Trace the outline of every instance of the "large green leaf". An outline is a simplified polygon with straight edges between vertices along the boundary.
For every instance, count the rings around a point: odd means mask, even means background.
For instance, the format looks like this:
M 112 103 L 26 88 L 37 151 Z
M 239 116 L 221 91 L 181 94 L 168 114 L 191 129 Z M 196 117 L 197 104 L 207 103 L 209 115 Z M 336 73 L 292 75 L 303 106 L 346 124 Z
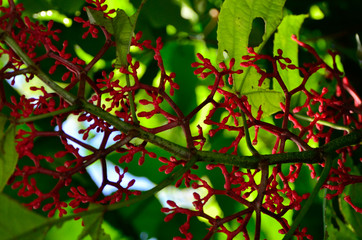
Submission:
M 271 0 L 262 1 L 258 0 L 226 0 L 222 6 L 219 17 L 219 23 L 217 33 L 218 45 L 218 54 L 217 61 L 220 62 L 224 60 L 224 55 L 226 52 L 229 58 L 235 58 L 236 62 L 235 66 L 238 68 L 241 61 L 241 57 L 248 54 L 247 49 L 249 45 L 249 39 L 252 29 L 254 20 L 261 17 L 264 21 L 265 29 L 260 45 L 254 48 L 258 53 L 272 34 L 277 28 L 281 21 L 283 16 L 283 7 L 286 0 L 279 0 L 275 1 Z M 234 76 L 234 90 L 241 95 L 245 95 L 249 98 L 253 98 L 252 108 L 254 113 L 261 107 L 262 108 L 264 117 L 280 110 L 268 105 L 272 102 L 264 100 L 277 96 L 277 99 L 283 99 L 282 93 L 272 92 L 271 94 L 265 87 L 261 90 L 257 86 L 260 75 L 251 69 L 254 68 L 247 68 L 243 74 Z M 256 101 L 254 100 L 263 95 L 263 99 Z M 273 101 L 273 105 L 278 104 Z M 257 93 L 252 93 L 257 90 Z
M 248 96 L 248 102 L 253 106 L 262 106 L 263 116 L 264 117 L 273 113 L 280 111 L 280 103 L 285 101 L 285 99 L 283 95 L 279 92 L 273 90 L 265 89 L 260 89 L 260 90 L 249 92 L 251 93 L 245 93 L 246 96 Z M 250 110 L 252 110 L 252 115 L 256 117 L 258 109 L 254 107 Z
M 86 8 L 86 10 L 90 23 L 96 25 L 105 27 L 105 28 L 110 34 L 114 34 L 113 23 L 112 25 L 113 20 L 105 17 L 103 12 L 95 10 L 90 8 Z
M 236 59 L 236 67 L 241 61 L 241 57 L 248 54 L 247 49 L 249 45 L 249 37 L 252 27 L 254 19 L 259 18 L 263 18 L 265 25 L 265 32 L 262 38 L 262 42 L 259 46 L 255 48 L 255 51 L 259 51 L 265 44 L 268 39 L 278 26 L 282 19 L 283 13 L 282 12 L 285 0 L 225 0 L 222 6 L 219 17 L 219 23 L 217 31 L 218 49 L 218 54 L 217 61 L 220 62 L 224 60 L 223 54 L 225 50 L 229 57 Z
M 123 9 L 118 9 L 116 12 L 116 17 L 112 19 L 106 18 L 102 12 L 87 8 L 87 12 L 90 22 L 97 25 L 105 27 L 108 32 L 112 34 L 115 38 L 116 46 L 116 54 L 117 56 L 115 65 L 118 67 L 126 66 L 128 65 L 127 60 L 127 55 L 129 52 L 130 44 L 134 29 L 136 20 L 139 12 L 137 12 L 129 18 Z
M 45 235 L 49 228 L 45 223 L 47 222 L 47 219 L 27 209 L 23 206 L 17 202 L 7 196 L 3 194 L 0 194 L 0 238 L 4 240 L 16 239 L 29 240 L 37 240 L 43 239 Z M 40 227 L 40 226 L 44 224 L 44 227 Z
M 90 235 L 92 239 L 93 240 L 110 240 L 111 238 L 104 230 L 102 226 L 104 214 L 104 212 L 99 212 L 97 213 L 85 216 L 82 218 L 84 223 L 84 228 L 82 232 L 78 237 L 78 239 L 82 239 L 87 236 Z M 90 209 L 97 207 L 97 205 L 91 204 L 89 208 Z
M 138 12 L 133 15 L 129 18 L 126 13 L 122 10 L 117 10 L 117 14 L 113 21 L 114 35 L 116 39 L 116 51 L 117 57 L 116 62 L 116 66 L 126 66 L 128 65 L 127 60 L 127 55 L 129 52 L 130 47 L 131 39 L 133 35 L 135 25 L 138 14 Z
M 256 117 L 260 106 L 263 113 L 262 117 L 266 117 L 276 112 L 280 111 L 280 103 L 285 101 L 285 97 L 283 93 L 279 91 L 269 89 L 270 81 L 269 79 L 265 79 L 262 85 L 258 87 L 258 82 L 261 77 L 261 75 L 257 72 L 255 68 L 252 67 L 248 69 L 248 73 L 245 79 L 244 84 L 243 91 L 239 94 L 247 96 L 249 104 L 252 106 L 251 108 L 252 116 Z
M 283 56 L 290 58 L 293 64 L 299 67 L 298 54 L 298 44 L 290 38 L 293 34 L 299 37 L 299 31 L 303 22 L 309 15 L 289 15 L 284 17 L 281 23 L 278 28 L 278 30 L 274 37 L 274 55 L 277 55 L 277 51 L 280 49 L 283 50 Z M 278 71 L 282 78 L 289 91 L 295 88 L 302 82 L 302 78 L 299 74 L 299 70 L 289 70 L 291 69 L 282 70 L 278 64 Z M 281 89 L 279 85 L 275 84 L 276 85 L 274 89 L 277 90 Z
M 0 192 L 2 192 L 8 180 L 13 173 L 15 169 L 18 159 L 18 155 L 15 148 L 15 125 L 11 124 L 5 132 L 4 129 L 6 121 L 6 117 L 0 116 Z
M 357 212 L 345 201 L 341 199 L 340 202 L 341 213 L 342 213 L 346 221 L 350 226 L 350 227 L 356 235 L 358 239 L 362 239 L 362 214 Z M 361 208 L 362 206 L 362 199 L 360 196 L 361 190 L 362 192 L 362 184 L 354 184 L 347 186 L 344 192 L 346 195 L 350 196 L 352 201 L 354 205 Z
M 325 223 L 324 221 L 325 229 L 325 239 L 333 240 L 337 240 L 341 239 L 346 240 L 354 240 L 361 239 L 357 237 L 357 236 L 349 226 L 340 218 L 340 214 L 337 213 L 332 203 L 333 200 L 328 200 L 326 201 L 325 214 Z

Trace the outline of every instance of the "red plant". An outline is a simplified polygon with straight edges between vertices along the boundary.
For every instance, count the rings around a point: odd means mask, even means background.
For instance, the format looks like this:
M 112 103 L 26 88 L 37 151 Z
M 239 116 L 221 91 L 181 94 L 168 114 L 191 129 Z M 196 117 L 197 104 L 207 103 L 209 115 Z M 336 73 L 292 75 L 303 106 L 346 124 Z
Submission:
M 6 56 L 9 60 L 0 71 L 1 79 L 11 79 L 11 84 L 15 84 L 20 74 L 30 83 L 36 76 L 47 84 L 53 91 L 40 86 L 34 86 L 29 89 L 40 94 L 39 97 L 11 96 L 4 89 L 4 81 L 0 86 L 1 99 L 0 109 L 5 112 L 10 110 L 9 120 L 16 124 L 25 124 L 16 132 L 16 150 L 19 155 L 19 162 L 8 184 L 18 191 L 19 196 L 30 199 L 25 205 L 34 209 L 42 208 L 51 218 L 57 210 L 60 217 L 66 214 L 68 205 L 77 213 L 87 210 L 89 203 L 108 205 L 141 197 L 144 193 L 130 189 L 136 180 L 128 181 L 125 188 L 121 186 L 128 171 L 127 164 L 138 159 L 139 166 L 155 157 L 164 165 L 158 170 L 171 176 L 168 180 L 176 180 L 176 187 L 184 186 L 195 190 L 193 203 L 194 209 L 185 208 L 170 199 L 162 210 L 166 214 L 165 221 L 171 221 L 176 214 L 186 215 L 186 221 L 179 229 L 184 236 L 173 239 L 192 239 L 190 228 L 192 218 L 204 218 L 210 225 L 203 239 L 209 239 L 217 232 L 225 233 L 228 240 L 242 234 L 246 240 L 251 237 L 247 227 L 254 213 L 256 217 L 255 240 L 260 236 L 261 215 L 267 215 L 279 224 L 279 233 L 286 234 L 291 227 L 284 216 L 290 211 L 300 210 L 303 201 L 309 197 L 309 193 L 300 194 L 291 186 L 298 178 L 303 165 L 308 165 L 312 179 L 318 176 L 312 164 L 319 164 L 327 171 L 321 186 L 334 192 L 327 195 L 328 200 L 342 194 L 345 186 L 362 182 L 362 177 L 351 174 L 348 163 L 362 138 L 361 125 L 361 100 L 343 73 L 337 69 L 335 52 L 328 52 L 334 61 L 330 67 L 311 46 L 292 37 L 301 47 L 314 57 L 315 62 L 296 67 L 279 49 L 277 56 L 262 55 L 249 48 L 249 55 L 242 57 L 241 71 L 232 58 L 228 66 L 223 62 L 216 66 L 202 54 L 196 54 L 199 61 L 192 64 L 195 69 L 194 74 L 210 83 L 206 98 L 188 114 L 183 113 L 172 97 L 183 84 L 174 82 L 176 74 L 166 72 L 161 52 L 163 45 L 160 38 L 153 44 L 148 40 L 141 41 L 142 33 L 138 32 L 131 40 L 130 45 L 136 47 L 141 51 L 152 51 L 160 72 L 160 79 L 156 85 L 148 85 L 139 80 L 139 62 L 133 59 L 131 54 L 127 55 L 127 65 L 117 69 L 123 78 L 117 79 L 114 72 L 103 71 L 101 79 L 91 79 L 87 74 L 108 50 L 117 44 L 105 27 L 92 24 L 78 16 L 75 21 L 83 24 L 85 31 L 83 38 L 97 38 L 101 31 L 105 37 L 105 42 L 95 57 L 88 63 L 68 53 L 66 40 L 60 43 L 60 30 L 52 30 L 53 22 L 45 26 L 21 16 L 24 7 L 9 0 L 9 7 L 0 7 L 2 14 L 0 18 L 1 36 L 0 57 Z M 235 75 L 246 74 L 246 68 L 255 68 L 260 75 L 259 86 L 267 79 L 274 79 L 283 91 L 285 102 L 280 102 L 280 111 L 272 116 L 276 122 L 281 122 L 280 127 L 263 120 L 263 107 L 259 107 L 257 116 L 252 115 L 252 107 L 247 98 L 231 90 Z M 102 184 L 94 193 L 74 182 L 74 176 L 85 173 L 86 168 L 98 160 L 102 167 Z M 213 197 L 221 195 L 240 204 L 239 210 L 228 216 L 211 216 L 204 207 Z M 76 116 L 85 127 L 79 130 L 83 140 L 89 139 L 90 134 L 99 133 L 103 138 L 98 148 L 65 132 L 64 121 L 71 116 Z M 37 139 L 59 138 L 64 147 L 52 156 L 34 151 Z M 326 88 L 319 92 L 306 86 L 319 69 L 326 69 L 326 81 L 333 81 L 336 91 Z M 126 166 L 122 171 L 117 166 L 118 181 L 109 180 L 106 172 L 107 166 L 106 157 L 115 151 L 122 154 L 118 162 Z M 203 162 L 207 162 L 206 169 L 214 174 L 222 174 L 224 179 L 223 188 L 214 187 L 195 172 L 204 167 Z M 270 152 L 261 154 L 252 146 L 257 144 L 260 131 L 268 132 L 273 140 L 273 147 Z M 299 71 L 304 81 L 293 89 L 288 89 L 281 76 L 279 71 Z M 171 139 L 160 138 L 157 134 L 176 128 L 182 128 L 185 140 L 185 147 L 173 143 Z M 50 76 L 57 71 L 64 71 L 62 80 L 69 85 L 62 89 L 38 67 L 44 62 L 54 62 L 48 70 Z M 213 106 L 202 121 L 212 129 L 205 133 L 202 126 L 192 129 L 189 122 L 207 106 Z M 224 131 L 234 136 L 233 140 L 215 149 L 204 150 L 205 143 L 214 141 Z M 103 12 L 108 19 L 114 11 L 108 11 L 104 1 L 89 0 L 92 9 Z M 151 143 L 171 153 L 171 158 L 158 156 L 147 148 Z M 33 122 L 45 118 L 53 130 L 39 130 Z M 36 178 L 40 175 L 44 175 L 51 185 L 49 189 L 41 189 Z M 246 140 L 251 156 L 243 156 L 237 151 L 242 141 Z M 160 115 L 165 119 L 165 124 L 155 127 L 149 127 L 148 122 Z M 291 233 L 299 238 L 313 239 L 304 228 Z M 304 96 L 305 102 L 292 108 L 292 97 L 299 94 Z M 287 153 L 286 141 L 290 141 L 300 150 L 296 153 Z M 118 190 L 110 196 L 103 196 L 102 192 L 107 185 Z M 259 66 L 260 60 L 269 62 L 272 67 L 269 72 Z M 311 139 L 324 144 L 319 148 L 313 148 L 307 143 Z M 360 213 L 362 209 L 354 205 L 353 200 L 348 195 L 344 199 Z M 92 88 L 93 94 L 89 99 L 85 99 L 85 87 Z M 337 166 L 325 166 L 338 154 Z M 84 154 L 72 144 L 78 144 L 90 153 Z M 238 226 L 234 229 L 229 229 L 226 224 L 233 222 Z M 145 98 L 136 99 L 137 92 L 144 92 Z M 251 140 L 248 132 L 253 129 L 256 138 Z M 282 167 L 285 163 L 291 163 L 288 170 Z M 126 83 L 125 78 L 130 79 L 132 84 Z M 341 137 L 334 140 L 335 133 Z M 67 198 L 59 193 L 66 192 Z

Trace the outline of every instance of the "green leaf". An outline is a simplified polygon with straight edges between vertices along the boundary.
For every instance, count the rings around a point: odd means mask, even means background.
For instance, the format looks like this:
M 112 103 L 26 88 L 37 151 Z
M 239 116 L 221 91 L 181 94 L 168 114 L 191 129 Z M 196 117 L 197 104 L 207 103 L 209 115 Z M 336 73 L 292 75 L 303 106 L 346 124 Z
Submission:
M 117 57 L 115 65 L 118 67 L 121 66 L 126 66 L 128 65 L 127 60 L 127 55 L 129 52 L 130 47 L 131 39 L 133 35 L 135 25 L 138 14 L 138 12 L 137 12 L 129 18 L 126 13 L 122 10 L 117 10 L 117 14 L 112 23 L 113 23 L 114 34 L 116 43 L 116 51 Z
M 328 200 L 326 201 L 325 214 L 325 235 L 324 239 L 333 240 L 341 240 L 339 239 L 348 240 L 355 240 L 359 239 L 355 234 L 342 219 L 339 218 L 340 214 L 337 213 L 333 206 L 332 200 Z
M 0 238 L 4 240 L 16 239 L 29 240 L 37 240 L 44 239 L 45 235 L 49 228 L 48 224 L 43 227 L 39 227 L 46 223 L 47 219 L 27 209 L 23 206 L 17 202 L 7 196 L 3 194 L 0 194 Z
M 218 54 L 217 61 L 220 62 L 224 59 L 223 54 L 226 50 L 230 58 L 235 58 L 237 67 L 241 61 L 241 57 L 248 54 L 247 49 L 249 45 L 249 37 L 254 19 L 259 18 L 263 18 L 265 25 L 265 32 L 262 38 L 262 43 L 254 49 L 259 52 L 273 32 L 275 31 L 282 19 L 283 13 L 282 12 L 285 0 L 267 0 L 263 1 L 257 0 L 225 0 L 222 6 L 219 17 L 219 22 L 217 31 L 218 49 Z
M 274 31 L 276 30 L 282 19 L 283 15 L 283 7 L 286 0 L 268 0 L 264 1 L 254 0 L 226 0 L 222 6 L 219 17 L 219 23 L 217 31 L 217 39 L 219 44 L 218 51 L 217 61 L 220 62 L 224 60 L 224 53 L 227 53 L 229 58 L 235 58 L 235 66 L 238 68 L 242 59 L 241 57 L 248 54 L 247 49 L 249 45 L 249 37 L 252 30 L 254 19 L 262 18 L 264 20 L 265 30 L 260 45 L 254 48 L 256 52 L 260 51 Z M 271 92 L 264 87 L 261 89 L 257 86 L 260 75 L 250 68 L 247 68 L 242 75 L 234 75 L 234 91 L 247 96 L 249 100 L 253 99 L 252 107 L 254 114 L 258 109 L 260 105 L 262 109 L 264 117 L 280 110 L 275 107 L 275 105 L 279 106 L 279 102 L 267 100 L 277 96 L 277 99 L 282 99 L 282 93 L 278 93 L 274 91 Z M 263 96 L 261 100 L 256 99 Z
M 105 28 L 110 34 L 114 34 L 113 24 L 112 23 L 113 19 L 108 18 L 104 17 L 104 13 L 103 12 L 88 8 L 86 8 L 86 10 L 89 20 L 91 24 L 105 27 Z
M 336 218 L 334 222 L 330 222 L 327 226 L 328 237 L 325 239 L 334 240 L 338 240 L 342 239 L 347 240 L 358 240 L 358 239 L 355 235 L 345 224 L 345 223 L 338 218 Z
M 15 148 L 15 125 L 11 124 L 5 132 L 4 129 L 6 121 L 5 117 L 0 116 L 0 192 L 2 192 L 8 180 L 14 172 L 18 159 L 18 155 Z
M 263 113 L 262 117 L 266 117 L 276 112 L 280 111 L 280 103 L 285 101 L 285 95 L 281 92 L 269 89 L 270 81 L 269 79 L 265 79 L 261 87 L 258 86 L 258 82 L 261 76 L 254 67 L 250 67 L 241 94 L 247 96 L 249 104 L 251 105 L 251 111 L 253 116 L 256 117 L 260 106 Z
M 2 141 L 4 137 L 5 133 L 4 135 L 4 130 L 7 119 L 5 116 L 0 115 L 0 141 Z
M 347 202 L 342 199 L 340 201 L 340 208 L 343 215 L 347 223 L 349 223 L 350 227 L 352 228 L 354 233 L 358 236 L 358 240 L 362 238 L 362 214 L 355 211 Z M 344 191 L 344 194 L 349 195 L 351 198 L 352 202 L 354 205 L 362 208 L 362 199 L 360 195 L 360 194 L 362 190 L 362 184 L 354 184 L 347 186 Z
M 360 67 L 362 67 L 362 47 L 359 35 L 357 33 L 355 36 L 356 39 L 357 49 L 356 53 L 357 57 Z
M 87 8 L 87 12 L 90 23 L 101 26 L 105 27 L 105 28 L 110 34 L 114 35 L 116 44 L 116 54 L 117 56 L 115 64 L 117 67 L 128 66 L 127 59 L 127 55 L 129 52 L 131 40 L 133 34 L 136 21 L 139 11 L 130 17 L 126 14 L 124 10 L 120 9 L 117 10 L 115 18 L 112 19 L 104 17 L 103 12 Z
M 284 101 L 284 96 L 279 92 L 273 90 L 266 89 L 262 89 L 248 93 L 244 93 L 248 98 L 248 102 L 253 106 L 252 109 L 252 115 L 256 117 L 258 109 L 254 106 L 262 106 L 263 116 L 264 117 L 268 116 L 273 113 L 280 111 L 280 107 L 279 103 Z
M 82 232 L 78 237 L 79 240 L 82 239 L 88 235 L 90 235 L 92 239 L 93 240 L 110 240 L 111 238 L 109 234 L 105 233 L 104 229 L 102 227 L 104 212 L 99 212 L 97 213 L 85 216 L 82 218 L 84 223 L 84 228 Z M 91 204 L 89 208 L 89 210 L 90 210 L 97 207 L 97 205 L 93 204 Z
M 274 55 L 277 55 L 278 48 L 279 49 L 283 50 L 283 56 L 290 58 L 293 65 L 299 66 L 298 55 L 298 44 L 290 38 L 293 34 L 299 37 L 299 31 L 303 22 L 309 15 L 289 15 L 284 18 L 279 26 L 274 38 Z M 299 86 L 302 81 L 302 78 L 299 74 L 299 70 L 289 70 L 291 69 L 282 70 L 278 64 L 278 70 L 283 80 L 289 91 Z M 277 83 L 275 90 L 281 90 L 280 86 Z

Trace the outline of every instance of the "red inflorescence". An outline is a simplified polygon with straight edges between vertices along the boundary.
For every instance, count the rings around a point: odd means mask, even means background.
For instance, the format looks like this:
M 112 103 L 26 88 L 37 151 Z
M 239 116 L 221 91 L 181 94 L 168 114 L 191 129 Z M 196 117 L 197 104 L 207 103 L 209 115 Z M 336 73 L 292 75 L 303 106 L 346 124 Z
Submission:
M 260 75 L 257 85 L 261 86 L 266 79 L 271 79 L 282 88 L 285 99 L 280 105 L 280 111 L 273 115 L 274 120 L 282 123 L 280 127 L 262 120 L 264 107 L 260 106 L 255 117 L 252 112 L 253 107 L 246 96 L 241 96 L 230 88 L 234 83 L 234 76 L 247 73 L 235 65 L 235 59 L 231 59 L 229 64 L 221 63 L 216 66 L 201 54 L 197 54 L 198 62 L 193 63 L 194 74 L 208 81 L 212 79 L 208 94 L 202 103 L 186 116 L 172 98 L 179 86 L 175 81 L 176 74 L 166 72 L 161 54 L 163 42 L 158 38 L 154 47 L 149 40 L 141 41 L 142 33 L 138 33 L 131 39 L 131 45 L 143 51 L 152 51 L 160 72 L 160 78 L 157 84 L 149 85 L 139 81 L 139 63 L 129 54 L 127 58 L 128 66 L 119 69 L 122 78 L 115 79 L 116 72 L 105 72 L 94 82 L 87 76 L 91 66 L 67 52 L 68 43 L 64 40 L 61 51 L 53 42 L 60 41 L 59 30 L 52 30 L 53 23 L 44 26 L 27 18 L 21 19 L 22 5 L 7 8 L 1 7 L 0 27 L 11 35 L 25 52 L 36 64 L 53 59 L 54 64 L 49 70 L 50 74 L 66 69 L 61 80 L 66 81 L 71 75 L 71 81 L 65 89 L 69 91 L 79 85 L 78 97 L 84 98 L 84 82 L 92 89 L 93 93 L 88 102 L 117 117 L 123 122 L 136 126 L 149 133 L 154 134 L 180 127 L 183 131 L 187 147 L 193 151 L 202 151 L 206 143 L 211 142 L 225 132 L 234 136 L 232 140 L 210 151 L 238 155 L 247 130 L 254 129 L 255 133 L 253 144 L 258 145 L 258 134 L 260 130 L 270 133 L 274 148 L 268 154 L 287 153 L 286 142 L 291 140 L 300 151 L 310 150 L 309 140 L 328 143 L 337 129 L 322 123 L 327 122 L 336 126 L 343 125 L 343 134 L 347 134 L 351 129 L 361 129 L 362 114 L 357 114 L 352 109 L 361 108 L 361 100 L 345 76 L 336 67 L 336 53 L 329 52 L 335 64 L 328 66 L 312 47 L 293 36 L 294 41 L 316 58 L 315 62 L 296 67 L 279 49 L 276 56 L 258 54 L 252 48 L 248 49 L 249 55 L 242 57 L 241 68 L 254 68 Z M 16 132 L 16 149 L 19 154 L 19 163 L 9 183 L 21 197 L 33 197 L 27 206 L 36 209 L 40 208 L 51 217 L 58 211 L 59 216 L 66 214 L 68 205 L 77 213 L 86 210 L 89 203 L 113 204 L 139 195 L 143 192 L 131 190 L 136 180 L 129 181 L 126 187 L 121 186 L 128 168 L 121 169 L 116 166 L 115 171 L 119 178 L 115 182 L 108 179 L 106 172 L 108 155 L 114 152 L 120 153 L 119 163 L 125 166 L 136 158 L 141 166 L 147 158 L 157 158 L 162 165 L 158 170 L 167 174 L 175 172 L 175 167 L 187 165 L 187 160 L 158 156 L 147 148 L 148 141 L 131 141 L 131 134 L 122 133 L 103 119 L 82 109 L 65 111 L 70 105 L 55 93 L 50 93 L 43 87 L 33 87 L 29 89 L 42 95 L 31 98 L 23 96 L 6 101 L 6 96 L 1 96 L 0 109 L 7 108 L 11 110 L 11 116 L 18 120 L 62 110 L 61 114 L 53 115 L 46 130 L 40 128 L 31 120 Z M 261 169 L 252 170 L 216 163 L 206 165 L 206 170 L 212 174 L 222 174 L 224 187 L 214 187 L 195 172 L 204 165 L 194 165 L 176 181 L 176 187 L 184 185 L 195 190 L 193 203 L 194 209 L 185 208 L 173 201 L 167 201 L 168 206 L 161 209 L 166 214 L 165 221 L 171 221 L 176 214 L 186 215 L 186 221 L 179 229 L 184 236 L 173 239 L 192 239 L 189 222 L 196 217 L 205 219 L 210 225 L 206 232 L 205 239 L 209 239 L 216 232 L 224 233 L 230 239 L 241 235 L 246 239 L 251 239 L 247 227 L 254 213 L 267 215 L 279 223 L 279 232 L 285 234 L 290 227 L 285 217 L 286 212 L 301 209 L 302 201 L 308 198 L 309 193 L 299 194 L 291 184 L 296 182 L 305 164 L 297 163 L 286 166 L 279 164 L 271 168 L 270 174 L 260 181 Z M 334 191 L 327 195 L 328 200 L 342 194 L 345 186 L 362 182 L 362 177 L 353 175 L 347 163 L 357 146 L 350 146 L 338 150 L 340 158 L 323 187 Z M 23 74 L 28 82 L 35 76 L 31 69 L 24 72 L 24 65 L 14 52 L 1 45 L 0 57 L 5 55 L 10 59 L 0 72 L 0 77 L 12 79 L 12 85 L 18 80 L 14 76 Z M 74 175 L 84 174 L 87 167 L 98 160 L 102 167 L 102 185 L 92 194 L 75 180 Z M 241 205 L 239 211 L 227 216 L 211 216 L 206 209 L 206 205 L 213 197 L 221 195 Z M 337 92 L 332 94 L 328 88 L 309 89 L 306 84 L 319 69 L 324 69 L 328 77 L 335 82 Z M 280 71 L 299 71 L 302 75 L 303 81 L 293 89 L 288 89 L 280 75 Z M 42 139 L 55 139 L 63 144 L 63 148 L 53 153 L 36 149 L 36 143 Z M 210 127 L 207 136 L 199 124 L 196 129 L 191 129 L 190 122 L 206 105 L 213 106 L 201 122 Z M 66 132 L 65 119 L 76 115 L 81 126 L 81 139 Z M 101 27 L 92 24 L 78 16 L 74 20 L 87 29 L 83 36 L 97 38 Z M 87 0 L 92 9 L 103 12 L 109 19 L 114 10 L 108 11 L 104 0 Z M 151 128 L 145 123 L 149 120 L 160 116 L 166 120 L 164 125 Z M 95 132 L 103 136 L 100 145 L 95 147 L 87 141 Z M 266 71 L 257 64 L 260 59 L 271 63 L 272 71 Z M 118 189 L 111 196 L 103 196 L 102 192 L 107 185 Z M 294 233 L 300 240 L 304 237 L 311 239 L 305 228 Z M 292 105 L 292 98 L 298 94 L 304 95 L 303 102 Z M 51 187 L 44 188 L 36 179 L 50 179 Z M 110 42 L 109 33 L 102 29 L 106 37 L 105 50 L 116 43 Z M 354 205 L 349 195 L 344 199 L 359 213 L 361 208 Z M 239 227 L 231 230 L 226 226 L 230 222 L 237 222 Z M 314 166 L 309 164 L 312 179 L 317 176 Z M 136 93 L 143 91 L 143 97 L 134 104 Z M 59 191 L 67 192 L 69 203 L 59 195 Z M 87 150 L 87 154 L 82 153 L 73 143 Z M 125 77 L 132 79 L 132 85 L 126 84 Z M 242 113 L 247 117 L 247 123 L 242 122 Z M 38 48 L 43 48 L 43 55 L 38 55 Z M 260 226 L 255 226 L 255 232 L 260 231 Z M 98 55 L 93 64 L 102 57 Z

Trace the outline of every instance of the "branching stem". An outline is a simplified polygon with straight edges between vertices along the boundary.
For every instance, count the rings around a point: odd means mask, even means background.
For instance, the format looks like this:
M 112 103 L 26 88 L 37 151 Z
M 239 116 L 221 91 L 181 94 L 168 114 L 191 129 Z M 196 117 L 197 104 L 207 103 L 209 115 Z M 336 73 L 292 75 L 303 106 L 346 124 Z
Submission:
M 37 65 L 27 55 L 10 35 L 4 31 L 0 29 L 0 39 L 4 40 L 32 71 L 42 81 L 59 95 L 72 105 L 84 110 L 101 118 L 121 131 L 127 134 L 132 131 L 136 134 L 133 136 L 147 141 L 171 153 L 178 157 L 185 159 L 190 159 L 192 154 L 190 149 L 179 145 L 171 141 L 148 132 L 136 126 L 124 122 L 117 117 L 94 105 L 83 99 L 79 99 L 71 93 L 61 87 L 47 75 L 37 67 Z M 355 130 L 350 134 L 331 141 L 327 144 L 319 148 L 311 149 L 307 151 L 255 156 L 239 156 L 214 152 L 202 151 L 194 151 L 200 161 L 211 163 L 220 163 L 233 166 L 237 166 L 243 168 L 255 169 L 259 167 L 260 159 L 264 159 L 271 165 L 281 163 L 318 163 L 323 162 L 322 156 L 333 153 L 338 149 L 347 146 L 357 144 L 362 140 L 362 130 Z
M 320 124 L 329 127 L 330 127 L 337 130 L 341 130 L 345 131 L 349 133 L 353 130 L 352 129 L 346 126 L 339 125 L 337 124 L 322 120 L 319 120 L 315 123 Z M 302 114 L 293 114 L 293 116 L 302 120 L 309 121 L 307 122 L 312 122 L 314 119 L 310 117 L 301 115 Z
M 51 112 L 38 115 L 31 116 L 29 117 L 16 120 L 16 123 L 20 124 L 23 123 L 32 122 L 36 121 L 50 117 L 53 117 L 62 114 L 71 112 L 76 110 L 80 107 L 76 105 L 74 105 L 66 108 Z
M 8 240 L 13 240 L 22 239 L 32 233 L 39 231 L 43 229 L 49 229 L 54 226 L 58 225 L 73 219 L 76 218 L 94 214 L 96 213 L 116 210 L 147 199 L 166 187 L 172 183 L 177 179 L 178 179 L 196 163 L 198 157 L 193 156 L 191 160 L 182 168 L 179 169 L 165 179 L 160 183 L 153 188 L 136 197 L 132 199 L 120 202 L 112 205 L 106 206 L 100 205 L 92 209 L 75 214 L 65 216 L 61 218 L 48 220 L 44 223 L 37 226 Z

